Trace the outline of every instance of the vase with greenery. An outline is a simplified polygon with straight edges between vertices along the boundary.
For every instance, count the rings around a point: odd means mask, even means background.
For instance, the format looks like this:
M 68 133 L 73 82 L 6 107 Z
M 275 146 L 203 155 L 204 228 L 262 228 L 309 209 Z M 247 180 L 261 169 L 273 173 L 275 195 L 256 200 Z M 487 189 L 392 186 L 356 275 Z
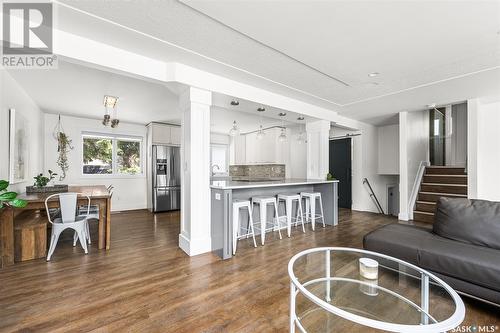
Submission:
M 54 179 L 57 174 L 58 173 L 55 173 L 50 170 L 48 170 L 49 176 L 47 177 L 45 176 L 41 173 L 33 178 L 35 179 L 34 186 L 40 188 L 47 186 L 48 183 Z
M 57 148 L 58 154 L 57 164 L 60 168 L 62 172 L 59 178 L 60 182 L 66 177 L 66 173 L 69 168 L 68 155 L 69 151 L 73 149 L 72 142 L 66 134 L 63 129 L 61 120 L 61 116 L 59 115 L 58 123 L 57 123 L 53 133 L 54 138 L 56 139 L 58 144 Z
M 12 191 L 8 191 L 9 182 L 5 180 L 0 180 L 0 210 L 4 207 L 9 207 L 22 208 L 26 206 L 27 202 L 26 201 L 21 199 L 17 199 L 17 193 Z

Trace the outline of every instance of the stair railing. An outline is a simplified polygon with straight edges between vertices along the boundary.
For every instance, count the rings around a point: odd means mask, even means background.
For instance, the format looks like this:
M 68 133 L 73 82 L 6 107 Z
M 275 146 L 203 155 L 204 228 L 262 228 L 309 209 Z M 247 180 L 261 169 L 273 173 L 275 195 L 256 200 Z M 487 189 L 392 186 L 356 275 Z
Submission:
M 429 161 L 421 161 L 419 165 L 413 186 L 408 205 L 408 218 L 413 221 L 413 212 L 415 208 L 416 203 L 420 187 L 426 167 L 430 165 Z
M 385 214 L 381 205 L 372 188 L 367 178 L 363 178 L 363 184 L 367 184 L 368 185 L 369 193 L 370 196 L 375 203 L 377 208 L 378 212 L 382 214 Z

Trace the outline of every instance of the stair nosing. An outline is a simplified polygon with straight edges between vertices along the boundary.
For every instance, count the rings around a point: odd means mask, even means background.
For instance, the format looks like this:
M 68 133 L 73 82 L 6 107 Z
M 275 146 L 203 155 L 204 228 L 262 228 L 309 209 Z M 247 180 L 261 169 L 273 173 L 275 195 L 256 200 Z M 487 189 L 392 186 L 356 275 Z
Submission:
M 424 201 L 417 200 L 416 203 L 426 204 L 430 204 L 434 205 L 438 204 L 436 202 Z
M 426 215 L 436 215 L 432 212 L 427 212 L 414 210 L 413 212 L 416 213 L 420 213 Z
M 425 185 L 442 186 L 449 186 L 462 187 L 466 187 L 469 185 L 465 184 L 456 184 L 440 183 L 421 183 L 421 185 Z
M 460 177 L 462 178 L 467 177 L 467 174 L 462 175 L 452 174 L 424 174 L 424 176 L 428 176 L 435 177 L 433 176 L 440 177 Z
M 419 194 L 428 194 L 437 195 L 448 196 L 452 196 L 467 197 L 467 194 L 463 194 L 445 193 L 433 192 L 419 191 Z

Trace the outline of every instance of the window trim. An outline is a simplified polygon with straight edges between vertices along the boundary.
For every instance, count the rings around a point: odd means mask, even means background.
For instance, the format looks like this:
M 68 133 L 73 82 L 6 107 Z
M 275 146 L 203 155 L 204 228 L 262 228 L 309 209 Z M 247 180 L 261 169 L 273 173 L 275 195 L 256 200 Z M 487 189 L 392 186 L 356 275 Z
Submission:
M 145 161 L 143 152 L 145 151 L 143 146 L 144 144 L 144 137 L 139 135 L 135 135 L 108 133 L 84 131 L 81 134 L 81 163 L 80 172 L 82 177 L 87 178 L 99 177 L 100 178 L 145 178 Z M 112 159 L 111 163 L 112 173 L 108 174 L 85 174 L 83 171 L 84 162 L 83 158 L 84 154 L 83 149 L 83 145 L 85 137 L 90 138 L 95 138 L 110 139 L 112 142 Z M 140 164 L 141 172 L 136 174 L 127 174 L 118 172 L 117 163 L 117 140 L 128 141 L 134 141 L 139 142 Z
M 211 143 L 210 146 L 210 173 L 211 177 L 216 177 L 229 176 L 229 174 L 230 160 L 229 162 L 230 154 L 229 145 L 225 144 L 217 143 Z M 225 172 L 213 172 L 212 169 L 213 165 L 212 156 L 212 149 L 213 147 L 224 148 L 226 152 L 226 167 L 227 171 Z

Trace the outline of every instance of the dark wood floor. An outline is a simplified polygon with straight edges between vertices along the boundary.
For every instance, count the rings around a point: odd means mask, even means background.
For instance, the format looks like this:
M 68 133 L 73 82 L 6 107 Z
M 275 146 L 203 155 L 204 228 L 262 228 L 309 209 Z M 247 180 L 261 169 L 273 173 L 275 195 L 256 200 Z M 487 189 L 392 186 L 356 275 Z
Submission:
M 190 258 L 178 248 L 179 213 L 151 215 L 147 210 L 113 214 L 112 237 L 112 249 L 108 252 L 98 251 L 94 242 L 88 256 L 84 255 L 80 247 L 72 248 L 69 234 L 58 246 L 51 262 L 47 263 L 43 259 L 19 264 L 0 270 L 0 331 L 52 332 L 288 332 L 289 294 L 289 280 L 286 266 L 292 255 L 306 248 L 322 246 L 340 246 L 361 247 L 362 236 L 378 226 L 397 221 L 391 218 L 369 213 L 342 211 L 338 227 L 317 228 L 316 233 L 309 230 L 304 234 L 295 229 L 291 239 L 269 239 L 264 247 L 253 248 L 247 241 L 240 241 L 237 256 L 231 260 L 221 261 L 210 253 Z M 467 315 L 464 325 L 486 325 L 500 326 L 499 309 L 466 299 Z M 353 324 L 348 330 L 354 332 L 368 332 L 368 330 Z

